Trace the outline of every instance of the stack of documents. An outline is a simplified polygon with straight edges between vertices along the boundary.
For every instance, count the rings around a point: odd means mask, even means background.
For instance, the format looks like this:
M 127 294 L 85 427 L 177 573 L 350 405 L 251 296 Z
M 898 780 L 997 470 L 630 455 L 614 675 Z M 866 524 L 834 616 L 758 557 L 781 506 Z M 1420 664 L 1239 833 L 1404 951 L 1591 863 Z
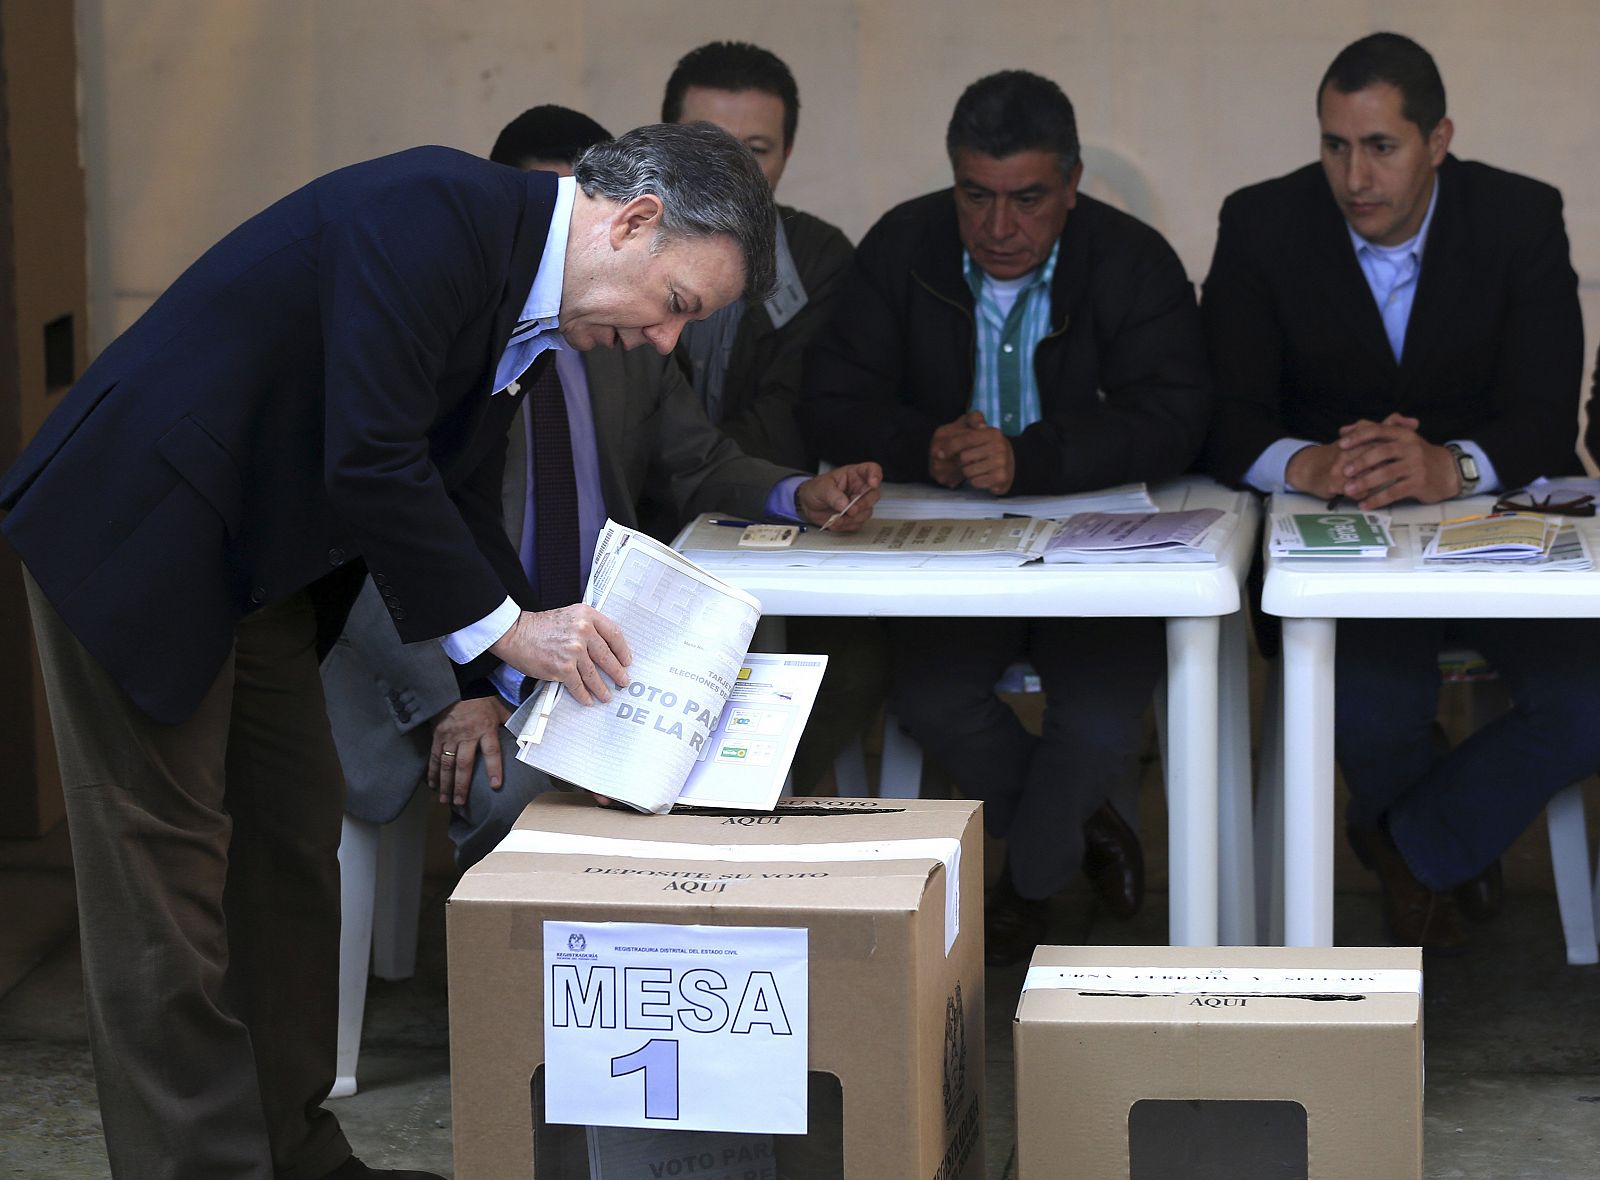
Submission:
M 1503 569 L 1554 571 L 1583 571 L 1595 568 L 1582 534 L 1570 524 L 1549 516 L 1515 513 L 1418 526 L 1417 540 L 1422 553 L 1424 569 L 1475 570 Z
M 1272 556 L 1296 558 L 1384 558 L 1393 542 L 1386 518 L 1377 514 L 1356 512 L 1326 513 L 1280 514 L 1273 517 L 1268 551 Z
M 1529 561 L 1548 556 L 1559 528 L 1559 521 L 1547 516 L 1531 513 L 1499 513 L 1457 519 L 1441 523 L 1427 542 L 1422 555 L 1425 560 L 1487 559 L 1502 561 Z
M 1049 540 L 1043 555 L 1044 562 L 1215 562 L 1232 531 L 1223 511 L 1215 507 L 1185 511 L 1132 514 L 1101 512 L 1078 512 L 1064 520 Z
M 699 518 L 681 543 L 681 551 L 701 565 L 712 568 L 772 567 L 915 568 L 927 566 L 972 566 L 998 568 L 1019 566 L 1038 559 L 1057 526 L 1053 521 L 1030 518 L 965 519 L 891 519 L 876 515 L 855 533 L 830 533 L 814 526 L 794 527 L 784 548 L 773 548 L 767 534 L 725 527 L 712 518 Z
M 886 483 L 880 486 L 880 498 L 874 509 L 874 517 L 884 519 L 976 519 L 1010 516 L 1040 517 L 1059 520 L 1076 513 L 1149 513 L 1157 510 L 1144 483 L 1132 483 L 1098 491 L 1067 495 L 997 497 L 989 493 L 968 488 L 954 490 L 927 484 Z

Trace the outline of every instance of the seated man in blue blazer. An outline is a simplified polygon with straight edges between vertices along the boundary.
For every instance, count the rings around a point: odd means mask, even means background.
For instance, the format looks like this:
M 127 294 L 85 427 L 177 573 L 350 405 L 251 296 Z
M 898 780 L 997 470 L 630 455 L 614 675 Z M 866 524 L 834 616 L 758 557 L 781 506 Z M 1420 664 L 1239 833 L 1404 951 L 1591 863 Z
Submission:
M 369 580 L 322 669 L 331 722 L 348 783 L 346 810 L 371 822 L 387 822 L 397 816 L 425 775 L 442 802 L 455 804 L 449 830 L 461 868 L 470 866 L 497 845 L 530 799 L 553 784 L 545 773 L 515 759 L 515 740 L 504 728 L 511 704 L 488 678 L 462 688 L 440 644 L 402 644 L 387 616 L 378 586 Z M 677 523 L 703 510 L 722 509 L 743 516 L 790 515 L 799 473 L 748 455 L 712 425 L 673 357 L 612 347 L 556 354 L 555 364 L 566 401 L 578 492 L 580 569 L 586 569 L 605 517 L 635 527 L 637 503 L 648 487 L 673 506 Z M 515 167 L 569 175 L 580 153 L 611 135 L 587 116 L 560 106 L 541 106 L 525 112 L 500 132 L 490 159 Z M 519 544 L 532 506 L 528 415 L 520 411 L 511 429 L 502 493 L 506 532 Z
M 1399 501 L 1442 502 L 1459 496 L 1518 488 L 1538 476 L 1575 473 L 1582 329 L 1559 192 L 1545 184 L 1447 154 L 1453 130 L 1438 69 L 1422 46 L 1397 34 L 1378 32 L 1340 52 L 1316 89 L 1322 162 L 1233 193 L 1225 204 L 1202 305 L 1218 398 L 1209 462 L 1217 477 L 1272 492 L 1290 489 L 1378 510 Z M 1600 624 L 1594 621 L 1351 619 L 1338 625 L 1335 749 L 1352 797 L 1348 824 L 1359 854 L 1378 872 L 1394 940 L 1441 953 L 1465 948 L 1458 903 L 1485 917 L 1498 896 L 1498 857 L 1559 789 L 1600 766 Z M 1438 651 L 1446 641 L 1472 646 L 1491 659 L 1515 706 L 1454 750 L 1440 751 L 1432 736 L 1439 691 Z
M 552 347 L 673 346 L 683 325 L 745 294 L 762 297 L 772 284 L 774 204 L 760 171 L 736 140 L 708 127 L 644 127 L 586 154 L 573 179 L 517 171 L 446 148 L 421 148 L 336 170 L 266 208 L 205 253 L 82 376 L 0 483 L 3 531 L 24 562 L 72 829 L 89 1022 L 111 1171 L 118 1177 L 357 1178 L 370 1176 L 321 1102 L 333 1081 L 339 923 L 340 769 L 323 704 L 317 649 L 338 630 L 363 573 L 368 571 L 402 640 L 444 639 L 452 659 L 465 665 L 488 655 L 530 676 L 559 680 L 586 704 L 627 683 L 628 644 L 615 625 L 588 607 L 534 591 L 500 522 L 499 487 L 508 426 L 521 400 L 520 378 L 536 385 Z M 823 508 L 843 507 L 854 489 L 830 488 Z

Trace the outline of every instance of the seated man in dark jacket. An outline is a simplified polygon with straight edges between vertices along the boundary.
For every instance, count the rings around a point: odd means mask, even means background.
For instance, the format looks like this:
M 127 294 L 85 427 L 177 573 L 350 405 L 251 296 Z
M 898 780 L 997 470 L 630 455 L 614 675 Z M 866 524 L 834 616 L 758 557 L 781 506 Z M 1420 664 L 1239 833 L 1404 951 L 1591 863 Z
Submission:
M 853 249 L 840 229 L 808 213 L 780 204 L 777 231 L 778 290 L 762 304 L 737 300 L 682 334 L 679 351 L 708 417 L 747 454 L 795 468 L 812 466 L 795 417 L 805 351 L 827 319 L 835 295 L 849 268 Z M 665 87 L 661 116 L 665 123 L 711 122 L 747 145 L 775 192 L 794 149 L 800 105 L 797 83 L 787 64 L 769 50 L 745 42 L 717 41 L 696 47 L 679 60 Z M 829 657 L 827 671 L 791 770 L 796 792 L 812 792 L 843 749 L 875 718 L 888 692 L 889 654 L 883 626 L 873 619 L 802 616 L 786 620 L 789 651 L 823 653 Z M 648 497 L 639 510 L 647 531 L 670 532 L 682 523 L 672 505 L 659 505 Z
M 1077 191 L 1082 171 L 1072 105 L 1054 82 L 1011 70 L 976 81 L 959 99 L 946 136 L 956 187 L 912 200 L 885 215 L 861 243 L 829 326 L 814 345 L 799 413 L 810 445 L 829 461 L 878 460 L 890 480 L 973 486 L 996 495 L 1073 492 L 1176 475 L 1190 466 L 1204 437 L 1211 397 L 1192 288 L 1174 252 L 1154 229 Z M 991 962 L 1024 957 L 1044 931 L 1048 900 L 1082 865 L 1116 914 L 1132 914 L 1143 891 L 1137 839 L 1106 801 L 1132 770 L 1145 707 L 1161 672 L 1163 643 L 1158 619 L 910 619 L 894 624 L 895 708 L 903 725 L 970 795 L 984 799 L 989 830 L 1008 839 L 1008 863 L 988 908 L 988 945 Z M 1006 665 L 1024 656 L 1038 668 L 1047 697 L 1041 738 L 1030 736 L 993 690 Z
M 1321 161 L 1237 191 L 1225 201 L 1202 304 L 1219 401 L 1208 461 L 1217 478 L 1262 490 L 1345 498 L 1371 512 L 1405 500 L 1430 504 L 1518 488 L 1538 476 L 1577 473 L 1577 413 L 1582 361 L 1582 319 L 1559 193 L 1544 183 L 1449 154 L 1453 132 L 1440 71 L 1424 47 L 1397 33 L 1374 33 L 1342 49 L 1316 87 Z M 1378 872 L 1392 938 L 1437 953 L 1464 950 L 1468 935 L 1460 916 L 1486 918 L 1499 906 L 1499 855 L 1558 791 L 1600 764 L 1600 626 L 1593 619 L 1341 619 L 1335 658 L 1335 751 L 1352 799 L 1346 822 L 1360 857 Z M 1444 645 L 1470 646 L 1492 661 L 1515 706 L 1450 751 L 1433 741 L 1439 691 L 1438 653 Z

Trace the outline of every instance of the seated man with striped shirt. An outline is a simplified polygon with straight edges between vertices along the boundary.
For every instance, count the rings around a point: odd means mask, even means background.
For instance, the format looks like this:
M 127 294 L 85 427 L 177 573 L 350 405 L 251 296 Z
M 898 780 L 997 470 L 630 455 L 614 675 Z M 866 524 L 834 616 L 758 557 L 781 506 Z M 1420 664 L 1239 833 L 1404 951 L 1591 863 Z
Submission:
M 867 234 L 809 361 L 799 414 L 811 449 L 835 463 L 877 460 L 887 479 L 973 487 L 995 495 L 997 515 L 1010 494 L 1068 493 L 1173 476 L 1187 470 L 1201 446 L 1212 401 L 1193 289 L 1176 255 L 1157 231 L 1077 190 L 1083 171 L 1072 105 L 1054 82 L 1020 70 L 980 78 L 959 99 L 946 136 L 955 185 L 891 209 Z M 965 795 L 984 799 L 988 830 L 1007 841 L 1008 857 L 987 909 L 986 935 L 990 962 L 1024 959 L 1047 931 L 1048 900 L 1082 868 L 1114 915 L 1130 917 L 1142 901 L 1143 869 L 1137 837 L 1108 801 L 1133 776 L 1143 715 L 1161 671 L 1164 643 L 1159 619 L 902 619 L 891 626 L 895 660 L 894 710 L 909 733 L 950 772 Z M 1042 736 L 1029 735 L 994 690 L 1005 668 L 1021 658 L 1034 664 L 1046 694 Z

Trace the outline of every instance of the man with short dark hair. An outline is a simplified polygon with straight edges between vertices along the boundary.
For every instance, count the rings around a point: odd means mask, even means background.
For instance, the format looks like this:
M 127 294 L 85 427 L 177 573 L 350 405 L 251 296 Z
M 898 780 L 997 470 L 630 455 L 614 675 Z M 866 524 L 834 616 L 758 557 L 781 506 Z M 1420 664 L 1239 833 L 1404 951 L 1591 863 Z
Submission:
M 709 417 L 748 453 L 798 468 L 812 465 L 794 418 L 805 349 L 827 318 L 835 292 L 851 264 L 851 244 L 837 228 L 807 213 L 780 204 L 776 225 L 779 284 L 769 299 L 734 302 L 683 335 L 681 348 L 690 361 L 692 382 L 703 400 Z M 662 105 L 663 123 L 706 121 L 722 128 L 750 149 L 770 186 L 775 191 L 794 148 L 800 103 L 795 79 L 786 64 L 770 51 L 744 42 L 712 42 L 689 52 L 679 61 L 667 84 Z
M 447 148 L 419 148 L 341 169 L 272 204 L 214 245 L 90 366 L 0 482 L 3 531 L 24 562 L 72 829 L 90 1030 L 111 1170 L 116 1177 L 354 1180 L 370 1176 L 321 1102 L 333 1081 L 339 924 L 340 769 L 323 706 L 317 648 L 337 630 L 365 568 L 403 640 L 441 638 L 463 666 L 487 654 L 529 676 L 559 680 L 584 704 L 626 685 L 627 644 L 616 625 L 585 605 L 534 590 L 498 520 L 500 462 L 523 379 L 534 385 L 552 347 L 647 343 L 669 353 L 683 325 L 746 293 L 762 299 L 773 283 L 771 191 L 743 148 L 713 127 L 641 128 L 585 155 L 576 181 L 514 171 Z M 550 533 L 572 527 L 557 511 Z
M 489 155 L 492 161 L 525 171 L 536 170 L 550 171 L 560 175 L 570 175 L 577 158 L 591 146 L 612 139 L 611 133 L 587 114 L 556 104 L 543 104 L 526 110 L 506 124 L 497 136 Z
M 1316 89 L 1322 161 L 1236 193 L 1226 200 L 1202 306 L 1219 400 L 1209 462 L 1217 477 L 1268 492 L 1299 491 L 1376 510 L 1401 501 L 1435 503 L 1580 470 L 1575 450 L 1583 330 L 1558 191 L 1540 182 L 1448 155 L 1453 130 L 1438 69 L 1421 45 L 1395 33 L 1377 33 L 1350 44 L 1333 61 Z M 1347 821 L 1356 850 L 1379 875 L 1392 937 L 1439 953 L 1466 945 L 1456 903 L 1482 917 L 1498 903 L 1498 856 L 1556 792 L 1600 763 L 1600 623 L 1589 621 L 1350 619 L 1339 623 L 1335 747 L 1352 799 Z M 1487 655 L 1514 699 L 1514 708 L 1452 751 L 1439 750 L 1433 730 L 1439 691 L 1438 651 L 1449 640 Z
M 946 135 L 955 187 L 918 198 L 886 213 L 863 240 L 829 326 L 817 339 L 800 414 L 811 444 L 832 461 L 878 460 L 887 479 L 979 488 L 994 495 L 999 514 L 1009 493 L 1066 493 L 1177 475 L 1187 469 L 1203 438 L 1211 398 L 1192 289 L 1174 252 L 1154 229 L 1078 191 L 1082 170 L 1073 106 L 1053 82 L 1022 71 L 1007 71 L 974 82 L 957 104 Z M 1129 916 L 1142 900 L 1142 865 L 1136 836 L 1107 800 L 1132 775 L 1146 707 L 1162 669 L 1163 637 L 1158 619 L 994 619 L 895 620 L 893 705 L 907 731 L 951 773 L 965 794 L 984 799 L 988 829 L 1007 840 L 1008 860 L 989 904 L 986 943 L 993 963 L 1025 958 L 1046 930 L 1049 898 L 1083 867 L 1114 914 Z M 1042 737 L 1030 736 L 994 690 L 1004 668 L 1025 657 L 1038 669 L 1046 695 Z
M 459 867 L 468 868 L 500 842 L 530 799 L 553 784 L 546 774 L 516 759 L 515 739 L 503 726 L 521 696 L 521 676 L 488 676 L 460 685 L 440 644 L 399 642 L 376 583 L 367 582 L 322 669 L 330 717 L 348 785 L 346 810 L 373 823 L 396 818 L 425 776 L 441 801 L 454 804 L 449 830 Z M 576 572 L 587 568 L 606 516 L 636 528 L 636 504 L 648 486 L 669 503 L 676 524 L 701 511 L 798 519 L 797 504 L 810 503 L 812 490 L 852 478 L 843 469 L 815 479 L 748 455 L 710 424 L 671 354 L 611 347 L 558 352 L 543 379 L 554 382 L 566 414 L 578 515 Z M 499 134 L 493 154 L 499 163 L 568 176 L 585 150 L 612 137 L 591 118 L 565 107 L 545 105 L 525 111 Z M 541 475 L 532 426 L 538 405 L 524 405 L 512 425 L 501 495 L 506 530 L 527 565 L 537 564 L 536 491 Z
M 795 416 L 805 353 L 829 313 L 852 256 L 851 244 L 837 228 L 807 213 L 780 204 L 777 231 L 778 290 L 765 302 L 735 302 L 683 334 L 680 350 L 709 417 L 748 453 L 782 464 L 810 467 L 815 459 L 803 442 Z M 787 65 L 771 51 L 748 43 L 719 41 L 700 46 L 680 59 L 667 84 L 661 108 L 664 122 L 706 121 L 722 128 L 749 148 L 775 191 L 794 148 L 800 104 L 797 85 Z M 874 721 L 888 692 L 889 658 L 885 630 L 877 620 L 810 616 L 786 620 L 788 650 L 828 655 L 829 664 L 790 775 L 797 793 L 814 791 L 843 749 Z M 646 504 L 642 513 L 658 525 L 672 514 Z

